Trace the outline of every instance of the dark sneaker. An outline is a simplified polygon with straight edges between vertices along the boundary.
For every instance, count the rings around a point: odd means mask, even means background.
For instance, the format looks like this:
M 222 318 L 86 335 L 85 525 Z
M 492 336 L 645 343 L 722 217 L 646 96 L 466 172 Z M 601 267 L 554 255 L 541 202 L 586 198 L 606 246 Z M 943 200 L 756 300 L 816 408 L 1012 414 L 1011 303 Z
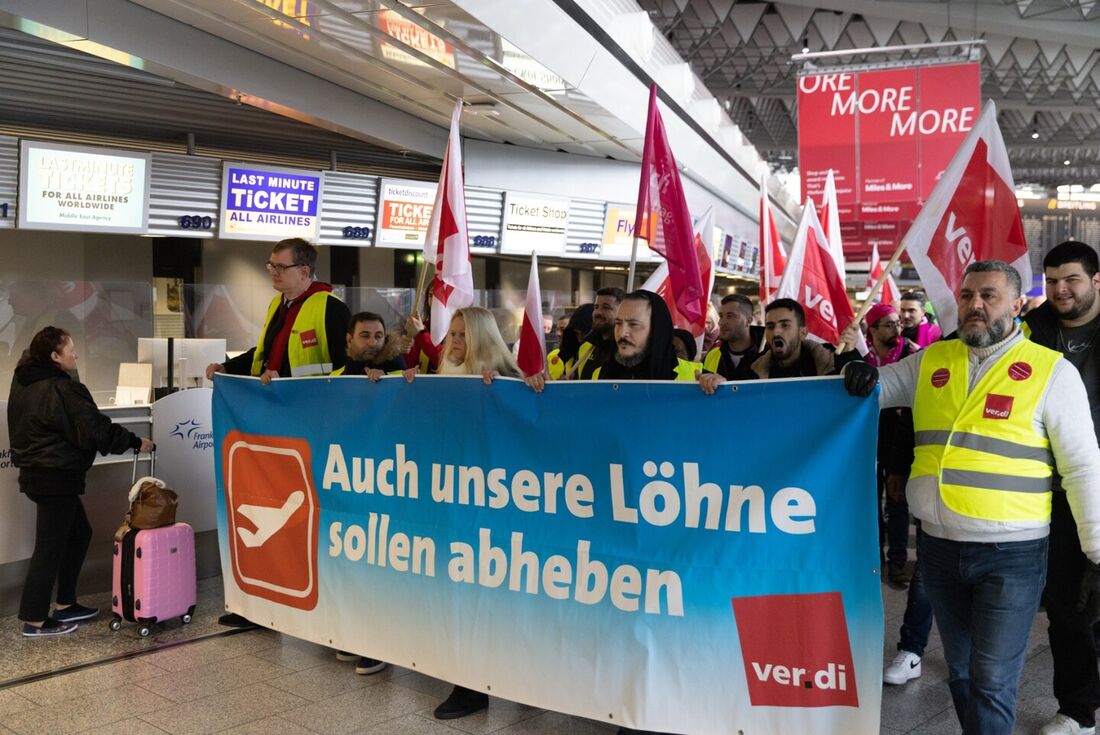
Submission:
M 52 618 L 62 623 L 88 620 L 96 617 L 99 613 L 98 608 L 91 608 L 75 603 L 63 609 L 55 609 L 53 613 Z
M 908 586 L 911 578 L 904 563 L 894 562 L 889 562 L 887 566 L 888 572 L 888 579 L 889 583 L 903 588 Z
M 359 655 L 348 651 L 337 650 L 335 654 L 337 661 L 357 661 L 360 657 Z
M 228 613 L 218 617 L 218 623 L 224 626 L 235 628 L 242 628 L 259 627 L 254 623 L 241 615 L 234 613 Z
M 360 675 L 367 675 L 377 673 L 386 668 L 387 664 L 382 661 L 366 657 L 360 657 L 354 671 Z
M 462 718 L 487 708 L 489 703 L 488 694 L 474 691 L 460 686 L 455 686 L 448 699 L 437 707 L 434 712 L 434 718 L 444 720 Z
M 64 623 L 52 618 L 47 618 L 40 628 L 28 623 L 24 623 L 22 635 L 26 637 L 43 637 L 63 635 L 74 632 L 79 626 L 75 623 Z

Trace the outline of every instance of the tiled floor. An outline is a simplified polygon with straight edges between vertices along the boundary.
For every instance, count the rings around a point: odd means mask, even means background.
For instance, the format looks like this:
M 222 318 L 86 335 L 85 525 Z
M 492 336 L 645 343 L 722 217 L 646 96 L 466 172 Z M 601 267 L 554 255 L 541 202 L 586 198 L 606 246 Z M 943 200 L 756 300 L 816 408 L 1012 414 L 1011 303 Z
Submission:
M 431 711 L 448 693 L 451 685 L 396 666 L 372 676 L 356 676 L 352 663 L 337 662 L 331 650 L 264 630 L 227 634 L 215 621 L 222 608 L 221 578 L 200 582 L 200 605 L 191 625 L 174 624 L 142 640 L 132 625 L 112 634 L 103 620 L 83 625 L 75 635 L 47 641 L 22 639 L 14 617 L 0 620 L 0 735 L 60 735 L 71 733 L 149 735 L 227 732 L 243 735 L 353 734 L 390 735 L 455 735 L 459 733 L 513 735 L 611 735 L 616 729 L 610 726 L 495 699 L 487 711 L 445 724 L 432 719 Z M 919 679 L 902 687 L 883 688 L 882 733 L 959 733 L 946 684 L 946 669 L 935 630 Z M 1045 620 L 1041 615 L 1032 630 L 1030 651 L 1020 695 L 1017 733 L 1033 733 L 1054 714 L 1057 706 L 1050 695 L 1051 659 L 1047 645 Z M 884 661 L 892 657 L 906 593 L 883 586 L 886 623 Z M 136 654 L 124 659 L 15 685 L 5 682 L 128 653 Z M 84 600 L 104 607 L 106 595 Z

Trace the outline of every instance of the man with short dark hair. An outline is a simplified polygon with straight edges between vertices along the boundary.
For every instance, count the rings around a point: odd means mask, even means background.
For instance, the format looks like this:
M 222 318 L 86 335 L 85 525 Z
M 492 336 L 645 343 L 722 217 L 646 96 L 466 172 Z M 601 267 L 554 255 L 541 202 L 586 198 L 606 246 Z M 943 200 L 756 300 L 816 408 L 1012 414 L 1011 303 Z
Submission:
M 1097 667 L 1097 648 L 1093 633 L 1093 621 L 1078 607 L 1078 592 L 1091 563 L 1083 553 L 1069 503 L 1057 472 L 1054 477 L 1046 587 L 1043 594 L 1043 603 L 1049 622 L 1048 632 L 1053 663 L 1053 688 L 1059 707 L 1054 719 L 1040 730 L 1040 735 L 1092 735 L 1095 731 L 1096 711 L 1100 704 L 1100 672 Z M 1026 315 L 1023 328 L 1034 342 L 1059 352 L 1078 370 L 1084 383 L 1099 444 L 1100 436 L 1100 363 L 1095 352 L 1100 321 L 1100 261 L 1095 250 L 1084 242 L 1066 241 L 1049 250 L 1043 261 L 1047 300 Z
M 328 374 L 345 364 L 346 348 L 345 333 L 350 313 L 346 305 L 332 293 L 332 285 L 314 280 L 318 249 L 301 238 L 291 238 L 276 242 L 266 266 L 274 289 L 279 292 L 272 300 L 256 347 L 221 364 L 210 364 L 205 372 L 208 380 L 217 372 L 260 377 L 265 383 L 276 377 L 292 377 Z
M 749 379 L 758 378 L 766 379 L 819 376 L 835 374 L 840 367 L 859 355 L 854 350 L 838 355 L 818 342 L 808 339 L 804 308 L 794 299 L 782 298 L 770 302 L 765 309 L 765 339 L 769 349 L 752 363 L 742 376 Z
M 740 294 L 728 294 L 722 298 L 718 312 L 718 343 L 704 356 L 704 373 L 712 373 L 720 375 L 728 380 L 734 380 L 739 368 L 747 369 L 759 355 L 759 347 L 763 330 L 758 327 L 752 328 L 753 312 L 753 304 L 747 297 Z
M 898 309 L 903 336 L 923 348 L 939 340 L 942 335 L 940 327 L 931 321 L 925 309 L 926 298 L 922 291 L 907 291 L 900 296 Z
M 221 364 L 210 364 L 206 370 L 206 378 L 211 381 L 215 373 L 224 372 L 233 375 L 253 375 L 268 383 L 274 378 L 330 374 L 334 368 L 342 368 L 346 360 L 346 331 L 350 314 L 348 307 L 332 293 L 332 285 L 314 280 L 318 249 L 301 238 L 291 238 L 276 242 L 266 266 L 277 294 L 271 301 L 257 346 Z M 235 613 L 228 613 L 219 617 L 219 623 L 232 627 L 251 627 L 254 623 Z
M 604 287 L 596 291 L 592 316 L 592 331 L 585 339 L 585 343 L 592 346 L 591 350 L 586 350 L 583 346 L 578 358 L 578 365 L 574 374 L 567 377 L 571 379 L 591 379 L 593 374 L 615 351 L 614 326 L 617 311 L 624 297 L 624 291 L 616 287 Z
M 880 407 L 912 407 L 916 440 L 915 457 L 907 487 L 909 509 L 921 522 L 917 548 L 926 588 L 941 635 L 954 705 L 965 735 L 1010 735 L 1014 728 L 1017 691 L 1030 631 L 1045 583 L 1054 465 L 1058 467 L 1084 552 L 1093 563 L 1100 560 L 1100 455 L 1080 375 L 1059 353 L 1026 340 L 1014 320 L 1023 305 L 1020 276 L 1012 266 L 1000 261 L 976 261 L 966 268 L 958 297 L 959 339 L 937 342 L 905 360 L 878 368 L 857 360 L 844 368 L 845 386 L 850 394 L 868 396 L 881 375 Z M 1100 609 L 1100 572 L 1090 563 L 1079 587 L 1080 603 L 1090 617 Z
M 397 374 L 402 372 L 406 366 L 401 350 L 400 340 L 386 332 L 384 320 L 381 315 L 371 312 L 359 312 L 350 318 L 346 337 L 347 343 L 347 362 L 345 367 L 333 371 L 332 375 L 367 375 L 372 382 L 377 382 L 384 374 Z

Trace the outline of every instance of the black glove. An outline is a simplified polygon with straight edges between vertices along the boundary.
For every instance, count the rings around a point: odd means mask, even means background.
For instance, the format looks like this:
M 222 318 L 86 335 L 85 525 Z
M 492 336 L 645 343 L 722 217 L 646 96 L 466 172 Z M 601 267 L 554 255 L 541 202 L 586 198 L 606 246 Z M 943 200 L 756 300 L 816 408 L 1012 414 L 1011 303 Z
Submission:
M 866 397 L 870 395 L 878 383 L 879 377 L 877 368 L 864 361 L 854 361 L 845 366 L 843 373 L 845 388 L 850 395 L 858 397 Z
M 1078 612 L 1083 613 L 1093 624 L 1100 619 L 1100 566 L 1087 560 L 1081 581 L 1076 608 Z

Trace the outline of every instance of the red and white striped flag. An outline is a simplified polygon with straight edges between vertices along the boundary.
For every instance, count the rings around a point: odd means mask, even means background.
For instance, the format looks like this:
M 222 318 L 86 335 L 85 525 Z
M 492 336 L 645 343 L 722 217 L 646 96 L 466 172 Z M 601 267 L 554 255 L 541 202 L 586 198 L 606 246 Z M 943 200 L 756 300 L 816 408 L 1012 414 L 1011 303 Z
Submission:
M 887 277 L 876 298 L 879 303 L 890 305 L 897 304 L 900 300 L 900 292 L 891 275 Z M 884 274 L 884 266 L 881 262 L 877 244 L 873 245 L 869 268 L 867 284 L 868 289 L 872 288 Z
M 840 227 L 839 210 L 833 169 L 829 168 L 823 195 L 819 220 L 835 263 L 842 278 L 846 278 L 846 264 Z
M 657 104 L 657 88 L 655 83 L 651 87 L 635 223 L 647 223 L 651 213 L 655 213 L 655 227 L 643 226 L 636 227 L 636 237 L 649 240 L 649 247 L 664 257 L 668 265 L 670 283 L 674 301 L 680 314 L 692 322 L 699 318 L 703 294 L 690 212 L 687 206 L 677 165 L 669 145 Z M 705 320 L 705 306 L 701 313 Z
M 447 334 L 452 316 L 459 309 L 474 304 L 474 294 L 466 214 L 460 131 L 459 124 L 463 103 L 459 99 L 454 110 L 435 201 L 424 244 L 424 262 L 434 262 L 436 267 L 431 290 L 431 338 L 434 344 L 441 344 Z
M 525 377 L 541 373 L 546 367 L 546 358 L 545 335 L 543 327 L 542 302 L 537 263 L 537 255 L 532 253 L 531 266 L 526 296 L 526 303 L 519 341 L 518 364 Z
M 997 259 L 1013 265 L 1020 274 L 1025 292 L 1031 285 L 1032 271 L 1007 151 L 997 122 L 994 102 L 988 101 L 977 122 L 969 132 L 905 236 L 904 244 L 933 305 L 943 333 L 948 335 L 957 328 L 957 292 L 962 283 L 964 270 L 970 263 L 980 260 Z
M 779 236 L 773 212 L 768 202 L 767 173 L 761 174 L 759 215 L 760 269 L 760 301 L 765 305 L 773 300 L 786 266 L 787 257 Z
M 806 318 L 806 326 L 809 336 L 819 341 L 835 345 L 839 342 L 840 333 L 854 321 L 855 315 L 849 302 L 844 282 L 831 255 L 828 244 L 811 200 L 807 199 L 785 271 L 775 298 L 791 298 L 803 306 Z

